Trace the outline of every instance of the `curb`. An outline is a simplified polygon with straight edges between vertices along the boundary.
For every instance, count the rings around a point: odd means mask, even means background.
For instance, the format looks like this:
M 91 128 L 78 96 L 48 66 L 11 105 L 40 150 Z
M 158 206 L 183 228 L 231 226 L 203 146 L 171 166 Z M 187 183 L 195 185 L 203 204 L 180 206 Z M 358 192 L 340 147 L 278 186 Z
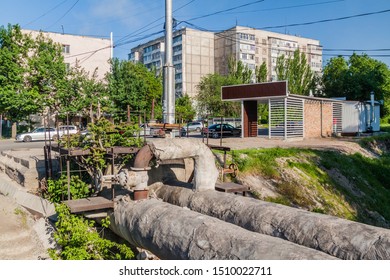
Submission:
M 12 181 L 5 173 L 0 173 L 0 193 L 6 196 L 13 198 L 17 203 L 30 211 L 35 214 L 37 214 L 46 218 L 52 219 L 56 215 L 54 204 L 42 198 L 27 192 L 19 185 L 14 181 Z

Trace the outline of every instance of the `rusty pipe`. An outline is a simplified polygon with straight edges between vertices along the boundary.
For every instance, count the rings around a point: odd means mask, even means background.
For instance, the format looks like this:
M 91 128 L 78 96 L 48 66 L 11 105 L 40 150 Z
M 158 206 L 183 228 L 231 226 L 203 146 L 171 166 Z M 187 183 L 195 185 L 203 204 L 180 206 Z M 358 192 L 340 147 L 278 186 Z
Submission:
M 149 166 L 149 162 L 153 159 L 154 155 L 151 150 L 149 145 L 145 145 L 144 147 L 140 149 L 135 158 L 134 163 L 134 168 L 140 169 L 143 168 L 145 169 L 146 168 Z

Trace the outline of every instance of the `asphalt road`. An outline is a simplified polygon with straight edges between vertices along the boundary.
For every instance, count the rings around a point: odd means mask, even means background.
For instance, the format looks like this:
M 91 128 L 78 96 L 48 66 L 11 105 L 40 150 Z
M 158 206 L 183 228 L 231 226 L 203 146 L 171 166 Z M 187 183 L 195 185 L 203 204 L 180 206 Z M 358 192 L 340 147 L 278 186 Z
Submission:
M 17 142 L 12 139 L 8 139 L 4 140 L 5 139 L 1 140 L 0 141 L 0 151 L 7 150 L 26 149 L 38 148 L 42 148 L 42 150 L 46 142 L 42 141 L 35 141 L 26 143 L 24 142 Z

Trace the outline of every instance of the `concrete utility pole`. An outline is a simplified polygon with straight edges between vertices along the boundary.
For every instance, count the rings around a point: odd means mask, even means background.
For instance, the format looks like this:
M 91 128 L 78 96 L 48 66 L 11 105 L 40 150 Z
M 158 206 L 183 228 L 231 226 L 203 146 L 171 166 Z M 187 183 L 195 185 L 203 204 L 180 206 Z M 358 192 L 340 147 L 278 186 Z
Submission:
M 175 70 L 173 65 L 172 52 L 172 0 L 166 0 L 165 3 L 166 14 L 165 17 L 166 18 L 165 23 L 165 64 L 163 68 L 164 70 L 164 83 L 163 106 L 163 122 L 171 124 L 175 123 L 175 103 L 174 80 L 174 72 Z

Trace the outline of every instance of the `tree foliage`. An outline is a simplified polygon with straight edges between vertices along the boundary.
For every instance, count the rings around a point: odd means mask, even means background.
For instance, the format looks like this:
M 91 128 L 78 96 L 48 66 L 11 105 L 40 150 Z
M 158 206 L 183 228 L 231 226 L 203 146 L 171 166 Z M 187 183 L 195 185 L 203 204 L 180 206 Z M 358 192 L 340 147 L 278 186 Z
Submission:
M 252 70 L 240 60 L 238 61 L 232 57 L 230 57 L 228 61 L 228 74 L 232 79 L 236 80 L 237 84 L 247 84 L 251 82 L 252 80 Z
M 267 78 L 268 74 L 267 70 L 267 66 L 265 62 L 263 62 L 260 66 L 256 66 L 255 71 L 256 82 L 258 83 L 267 82 Z
M 361 55 L 354 54 L 347 60 L 341 57 L 332 58 L 324 68 L 323 78 L 324 94 L 328 97 L 345 97 L 349 100 L 355 100 L 362 101 L 369 100 L 371 92 L 374 92 L 377 100 L 382 99 L 388 100 L 390 96 L 390 70 L 384 63 L 374 59 L 365 54 Z
M 229 76 L 228 77 L 222 76 L 218 74 L 210 74 L 203 77 L 198 85 L 197 84 L 198 93 L 196 97 L 197 105 L 197 111 L 203 116 L 209 115 L 212 116 L 223 116 L 236 117 L 240 116 L 240 104 L 237 102 L 223 102 L 221 99 L 221 87 L 224 86 L 237 84 L 237 80 L 233 77 Z
M 6 114 L 11 120 L 18 121 L 25 119 L 31 114 L 42 113 L 49 107 L 52 111 L 58 111 L 63 103 L 58 99 L 58 95 L 62 93 L 66 88 L 66 67 L 62 53 L 61 46 L 40 33 L 34 38 L 29 34 L 23 33 L 18 25 L 8 25 L 7 29 L 1 26 L 0 31 L 0 111 Z
M 58 100 L 57 96 L 66 89 L 66 77 L 67 73 L 61 46 L 57 43 L 54 43 L 51 39 L 44 36 L 43 33 L 39 33 L 37 37 L 34 39 L 27 58 L 28 64 L 28 75 L 26 76 L 28 88 L 31 92 L 35 92 L 39 94 L 39 98 L 38 100 L 41 107 L 41 111 L 48 107 L 53 111 L 58 112 L 62 104 Z
M 161 106 L 162 86 L 161 80 L 157 77 L 153 71 L 149 71 L 143 64 L 138 63 L 134 63 L 130 61 L 121 61 L 118 59 L 112 59 L 112 71 L 107 76 L 109 95 L 116 109 L 124 113 L 127 111 L 127 106 L 129 105 L 131 111 L 144 111 L 148 113 L 151 113 L 152 102 L 155 101 L 155 106 Z
M 80 114 L 84 116 L 89 116 L 92 122 L 101 116 L 100 112 L 103 111 L 108 112 L 111 105 L 107 95 L 107 85 L 100 80 L 97 79 L 97 68 L 91 75 L 77 64 L 73 67 L 69 69 L 66 81 L 66 87 L 60 94 L 59 92 L 57 99 L 60 106 L 59 106 L 58 110 L 63 118 L 65 113 L 67 113 L 71 115 Z M 94 112 L 98 112 L 95 117 Z
M 180 122 L 183 121 L 187 121 L 191 120 L 195 117 L 196 113 L 195 109 L 194 109 L 192 104 L 191 99 L 188 95 L 185 95 L 179 98 L 176 98 L 175 103 L 175 109 L 176 117 Z
M 0 27 L 0 113 L 6 114 L 10 120 L 20 120 L 40 109 L 39 98 L 39 92 L 30 89 L 27 84 L 26 78 L 29 66 L 27 59 L 29 51 L 33 43 L 32 39 L 28 36 L 22 33 L 20 27 L 17 25 L 8 25 L 8 28 Z
M 288 89 L 290 93 L 295 94 L 305 95 L 309 95 L 311 89 L 315 89 L 314 80 L 314 75 L 307 61 L 306 56 L 303 52 L 301 53 L 298 48 L 294 53 L 292 57 L 287 57 L 284 55 L 277 57 L 276 67 L 277 81 L 288 80 Z

